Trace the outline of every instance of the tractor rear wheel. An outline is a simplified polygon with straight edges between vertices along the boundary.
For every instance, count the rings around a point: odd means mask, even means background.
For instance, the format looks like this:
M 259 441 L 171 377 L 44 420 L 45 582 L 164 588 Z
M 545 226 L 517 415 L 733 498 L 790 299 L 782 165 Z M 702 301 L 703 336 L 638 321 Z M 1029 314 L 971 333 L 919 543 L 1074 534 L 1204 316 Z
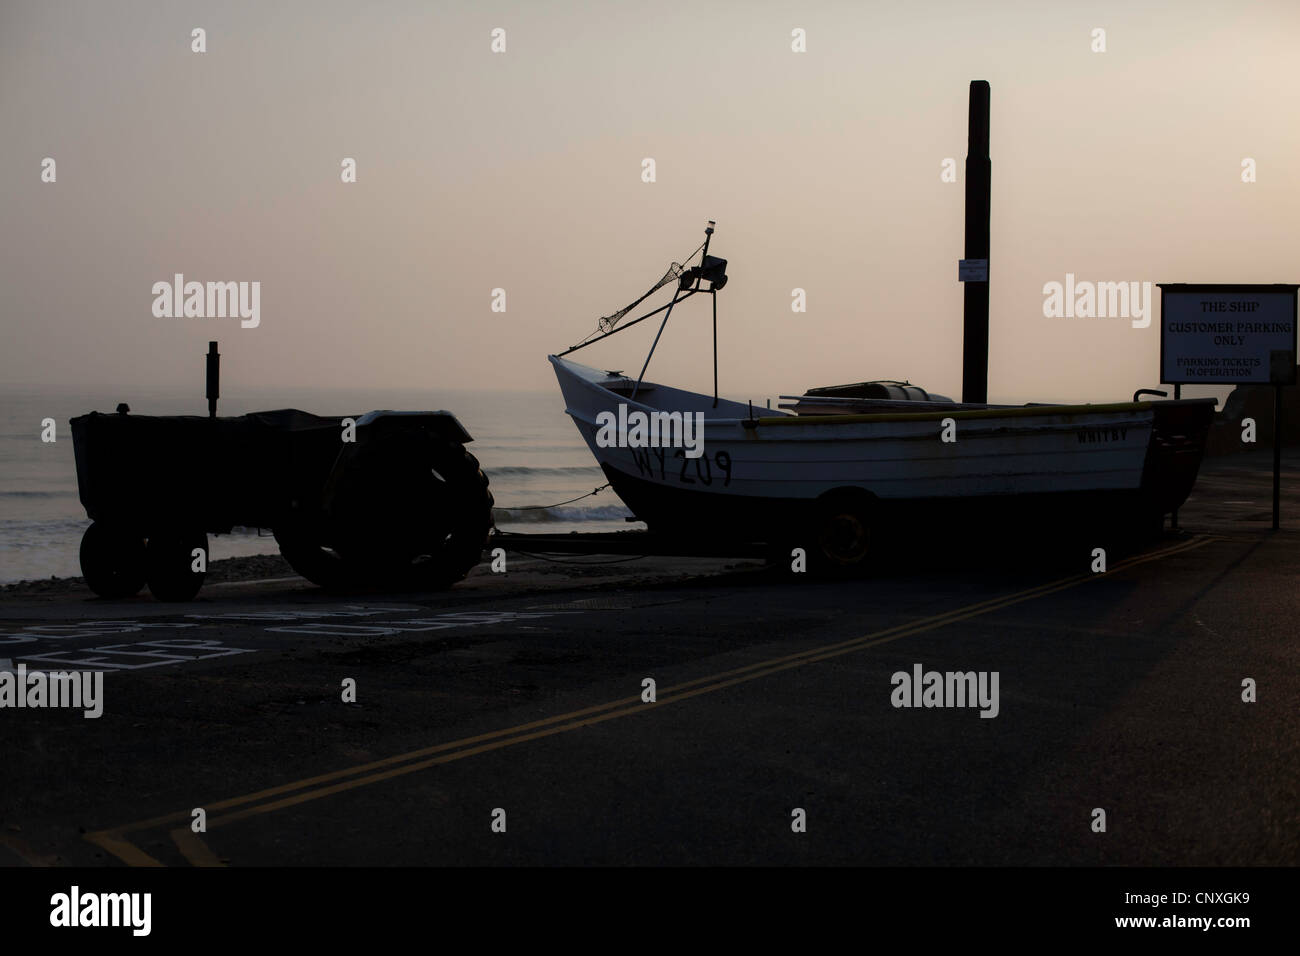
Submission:
M 312 583 L 329 591 L 342 591 L 361 586 L 357 571 L 348 565 L 337 552 L 320 544 L 318 534 L 309 528 L 292 525 L 283 525 L 274 529 L 274 535 L 282 555 L 295 572 Z
M 326 521 L 319 531 L 289 526 L 275 530 L 282 554 L 298 574 L 329 590 L 369 589 L 412 590 L 445 588 L 464 578 L 479 561 L 492 526 L 493 497 L 477 460 L 458 442 L 415 429 L 391 429 L 354 446 L 340 456 L 325 490 Z

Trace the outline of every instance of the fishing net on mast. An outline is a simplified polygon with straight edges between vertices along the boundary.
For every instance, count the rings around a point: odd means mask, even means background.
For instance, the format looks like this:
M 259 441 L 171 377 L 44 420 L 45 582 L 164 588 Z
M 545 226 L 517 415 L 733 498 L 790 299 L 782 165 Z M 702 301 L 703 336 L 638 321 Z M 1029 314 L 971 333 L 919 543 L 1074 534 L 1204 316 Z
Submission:
M 598 327 L 601 332 L 608 333 L 613 329 L 622 318 L 647 298 L 661 288 L 680 277 L 684 268 L 682 264 L 673 261 L 668 270 L 659 281 L 640 297 L 616 312 L 598 319 Z
M 688 271 L 682 262 L 689 262 L 707 246 L 708 240 L 707 236 L 712 232 L 712 222 L 706 233 L 706 240 L 681 262 L 674 261 L 660 279 L 645 293 L 623 308 L 609 315 L 601 317 L 597 320 L 597 328 L 586 336 L 583 340 L 562 354 L 566 355 L 593 342 L 598 341 L 614 332 L 617 325 L 625 316 L 657 291 L 669 284 L 686 276 Z M 632 324 L 641 319 L 637 318 Z

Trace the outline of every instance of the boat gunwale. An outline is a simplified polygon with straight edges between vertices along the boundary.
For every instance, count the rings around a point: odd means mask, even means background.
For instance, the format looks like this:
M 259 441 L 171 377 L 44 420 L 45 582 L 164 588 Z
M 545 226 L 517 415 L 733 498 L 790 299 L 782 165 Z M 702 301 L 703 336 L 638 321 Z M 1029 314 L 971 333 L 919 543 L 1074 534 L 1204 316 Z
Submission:
M 898 422 L 941 421 L 946 418 L 970 420 L 1031 417 L 1073 417 L 1092 414 L 1135 413 L 1152 411 L 1158 406 L 1218 403 L 1212 396 L 1183 399 L 1093 404 L 1051 404 L 969 409 L 930 409 L 914 412 L 890 412 L 855 414 L 809 415 L 786 414 L 749 418 L 706 418 L 705 427 L 713 426 L 752 423 L 760 427 L 784 425 L 837 425 Z M 585 388 L 617 398 L 626 405 L 650 412 L 665 411 L 658 406 L 621 395 L 600 382 L 566 369 L 572 379 Z M 555 356 L 548 356 L 553 364 L 592 368 Z M 571 418 L 578 418 L 573 409 L 565 408 Z M 690 393 L 704 400 L 709 399 L 701 393 Z M 646 386 L 653 387 L 659 383 L 644 382 Z M 676 391 L 687 391 L 667 386 L 661 386 Z
M 832 415 L 764 417 L 756 420 L 759 426 L 786 425 L 820 425 L 902 421 L 927 421 L 951 418 L 958 420 L 1044 416 L 1051 417 L 1147 411 L 1173 402 L 1123 402 L 1103 404 L 1022 406 L 1018 407 L 991 409 L 946 410 L 850 415 Z M 1215 402 L 1213 398 L 1175 400 L 1180 403 L 1198 403 Z

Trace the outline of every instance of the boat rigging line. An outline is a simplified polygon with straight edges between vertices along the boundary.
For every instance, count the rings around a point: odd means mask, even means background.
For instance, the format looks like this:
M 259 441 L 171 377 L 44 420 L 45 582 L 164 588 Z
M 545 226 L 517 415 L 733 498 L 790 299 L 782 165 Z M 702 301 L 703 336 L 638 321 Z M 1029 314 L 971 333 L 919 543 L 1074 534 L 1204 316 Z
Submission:
M 539 510 L 546 510 L 576 502 L 595 495 L 604 489 L 610 487 L 610 482 L 596 488 L 591 492 L 566 501 L 548 505 L 509 507 L 501 506 L 499 510 L 508 511 Z
M 716 293 L 727 283 L 726 260 L 709 256 L 708 248 L 717 223 L 709 219 L 705 232 L 705 240 L 684 261 L 689 262 L 700 254 L 700 265 L 688 269 L 674 261 L 663 277 L 645 294 L 618 312 L 598 319 L 597 328 L 579 343 L 560 353 L 560 358 L 609 337 L 661 312 L 665 314 L 630 396 L 634 401 L 639 391 L 645 373 L 675 305 L 695 294 L 704 292 L 712 296 L 714 396 L 713 407 L 718 405 L 718 374 Z M 617 323 L 636 306 L 675 278 L 678 283 L 670 302 L 617 328 Z M 708 289 L 700 286 L 706 280 L 709 284 Z
M 597 328 L 576 345 L 559 354 L 564 356 L 613 334 L 622 329 L 614 329 L 621 319 L 645 300 L 667 284 L 681 277 L 686 270 L 685 266 L 703 251 L 707 251 L 710 235 L 706 235 L 706 239 L 681 262 L 673 261 L 664 276 L 644 294 L 620 310 L 597 320 Z M 671 303 L 634 320 L 622 328 L 628 328 L 639 322 L 672 307 Z M 687 296 L 683 295 L 674 299 L 679 301 Z

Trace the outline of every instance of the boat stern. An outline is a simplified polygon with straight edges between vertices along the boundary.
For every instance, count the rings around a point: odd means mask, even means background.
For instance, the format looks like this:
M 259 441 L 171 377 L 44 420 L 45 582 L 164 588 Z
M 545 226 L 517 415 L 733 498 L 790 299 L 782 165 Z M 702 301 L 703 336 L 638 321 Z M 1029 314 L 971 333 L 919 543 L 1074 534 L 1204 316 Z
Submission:
M 1142 494 L 1150 509 L 1162 515 L 1178 509 L 1186 500 L 1197 478 L 1216 404 L 1214 398 L 1204 398 L 1151 403 L 1154 415 L 1151 436 L 1144 465 L 1141 484 Z

